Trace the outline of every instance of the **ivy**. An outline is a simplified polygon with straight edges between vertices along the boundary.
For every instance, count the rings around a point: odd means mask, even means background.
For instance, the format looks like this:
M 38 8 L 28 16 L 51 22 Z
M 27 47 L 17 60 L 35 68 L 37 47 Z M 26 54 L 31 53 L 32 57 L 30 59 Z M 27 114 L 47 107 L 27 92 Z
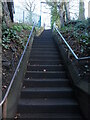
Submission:
M 69 33 L 71 34 L 69 34 L 71 38 L 72 36 L 76 41 L 76 42 L 80 44 L 81 48 L 81 50 L 80 50 L 82 54 L 84 53 L 89 54 L 90 49 L 89 45 L 90 47 L 90 40 L 89 29 L 88 31 L 90 24 L 89 25 L 88 20 L 83 20 L 85 21 L 79 21 L 71 22 L 72 24 L 67 25 L 61 28 L 60 30 L 66 34 Z

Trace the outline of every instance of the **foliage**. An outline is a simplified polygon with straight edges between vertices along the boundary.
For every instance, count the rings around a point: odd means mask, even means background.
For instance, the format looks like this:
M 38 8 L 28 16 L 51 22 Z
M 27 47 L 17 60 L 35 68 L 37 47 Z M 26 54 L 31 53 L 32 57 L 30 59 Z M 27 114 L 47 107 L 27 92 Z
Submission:
M 33 27 L 26 24 L 15 24 L 17 25 L 14 25 L 13 24 L 12 29 L 17 31 L 20 32 L 23 30 L 31 30 L 32 28 Z
M 73 28 L 71 24 L 68 28 L 68 26 L 61 27 L 61 29 L 60 30 L 64 32 L 72 31 Z
M 2 36 L 2 45 L 5 49 L 9 49 L 9 43 L 10 43 L 12 39 L 17 40 L 19 40 L 19 37 L 16 33 L 16 31 L 9 28 L 4 31 L 3 29 Z
M 32 28 L 32 26 L 29 26 L 25 24 L 12 24 L 14 25 L 10 28 L 9 29 L 3 21 L 2 28 L 2 45 L 5 49 L 9 49 L 9 45 L 10 47 L 9 43 L 10 45 L 11 41 L 15 41 L 17 43 L 22 47 L 20 48 L 24 48 L 27 38 L 25 38 L 25 35 L 24 37 L 25 39 L 21 38 L 18 34 L 19 31 L 21 33 L 22 30 L 31 30 Z M 26 37 L 28 37 L 27 35 Z
M 51 0 L 46 0 L 46 2 L 51 8 L 51 29 L 53 26 L 54 22 L 57 23 L 58 26 L 60 26 L 60 16 L 58 8 L 58 2 L 56 0 L 55 2 Z
M 32 30 L 32 26 L 26 25 L 27 24 L 22 24 L 23 29 L 26 30 Z
M 12 28 L 12 29 L 17 31 L 20 32 L 21 32 L 22 28 L 22 26 L 18 25 L 14 25 Z
M 7 29 L 7 25 L 6 25 L 5 21 L 2 21 L 2 32 L 6 30 Z
M 61 28 L 61 31 L 65 33 L 71 33 L 69 34 L 71 38 L 71 36 L 75 39 L 76 39 L 78 44 L 80 45 L 81 49 L 81 53 L 86 53 L 87 51 L 87 55 L 89 53 L 90 49 L 89 45 L 90 47 L 90 39 L 89 30 L 88 32 L 89 25 L 87 20 L 83 20 L 85 21 L 76 21 L 75 24 L 70 24 L 65 26 Z

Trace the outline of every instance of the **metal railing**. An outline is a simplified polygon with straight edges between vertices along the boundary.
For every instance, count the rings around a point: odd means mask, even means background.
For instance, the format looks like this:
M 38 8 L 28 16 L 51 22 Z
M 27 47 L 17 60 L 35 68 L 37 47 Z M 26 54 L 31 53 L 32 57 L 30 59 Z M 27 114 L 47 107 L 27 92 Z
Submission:
M 32 29 L 29 36 L 28 40 L 25 47 L 20 59 L 16 69 L 13 76 L 9 86 L 5 95 L 3 99 L 0 103 L 0 107 L 3 106 L 2 111 L 3 109 L 3 113 L 2 114 L 5 114 L 6 110 L 7 98 L 8 96 L 13 83 L 18 71 L 19 71 L 19 68 L 25 53 L 27 49 L 27 47 L 29 43 L 31 37 L 35 27 L 35 25 L 33 25 Z M 3 116 L 4 116 L 5 115 L 3 115 Z
M 86 57 L 82 57 L 80 58 L 78 57 L 70 46 L 65 39 L 60 32 L 56 27 L 55 25 L 53 26 L 54 28 L 60 36 L 66 45 L 69 49 L 69 50 L 72 54 L 76 60 L 85 60 L 90 59 L 90 56 Z

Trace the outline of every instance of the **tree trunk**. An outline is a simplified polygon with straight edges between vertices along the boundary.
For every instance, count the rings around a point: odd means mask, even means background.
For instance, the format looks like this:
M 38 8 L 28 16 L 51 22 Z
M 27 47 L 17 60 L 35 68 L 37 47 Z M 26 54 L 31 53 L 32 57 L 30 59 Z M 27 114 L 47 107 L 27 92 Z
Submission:
M 84 20 L 85 18 L 85 12 L 84 5 L 84 1 L 83 0 L 79 0 L 79 20 Z
M 59 7 L 58 5 L 60 19 L 61 27 L 65 26 L 64 25 L 65 18 L 64 14 L 63 3 L 60 3 Z
M 66 17 L 66 21 L 67 23 L 70 19 L 69 7 L 69 3 L 65 2 L 64 1 L 64 5 Z

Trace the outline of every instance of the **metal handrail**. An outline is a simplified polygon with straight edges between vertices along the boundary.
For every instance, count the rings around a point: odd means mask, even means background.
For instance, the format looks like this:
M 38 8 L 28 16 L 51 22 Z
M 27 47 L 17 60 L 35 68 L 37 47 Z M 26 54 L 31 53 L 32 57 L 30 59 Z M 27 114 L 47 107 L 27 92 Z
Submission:
M 83 60 L 90 59 L 90 56 L 86 57 L 82 57 L 80 58 L 78 57 L 70 46 L 62 35 L 58 29 L 54 26 L 54 28 L 55 28 L 57 32 L 60 36 L 64 42 L 71 52 L 77 61 L 78 60 Z
M 21 57 L 18 64 L 14 74 L 11 81 L 6 93 L 3 99 L 0 104 L 0 106 L 2 106 L 7 98 L 13 83 L 18 71 L 19 71 L 19 68 L 22 61 L 24 55 L 26 51 L 28 45 L 33 32 L 35 27 L 35 25 L 33 26 L 31 31 L 27 42 Z

